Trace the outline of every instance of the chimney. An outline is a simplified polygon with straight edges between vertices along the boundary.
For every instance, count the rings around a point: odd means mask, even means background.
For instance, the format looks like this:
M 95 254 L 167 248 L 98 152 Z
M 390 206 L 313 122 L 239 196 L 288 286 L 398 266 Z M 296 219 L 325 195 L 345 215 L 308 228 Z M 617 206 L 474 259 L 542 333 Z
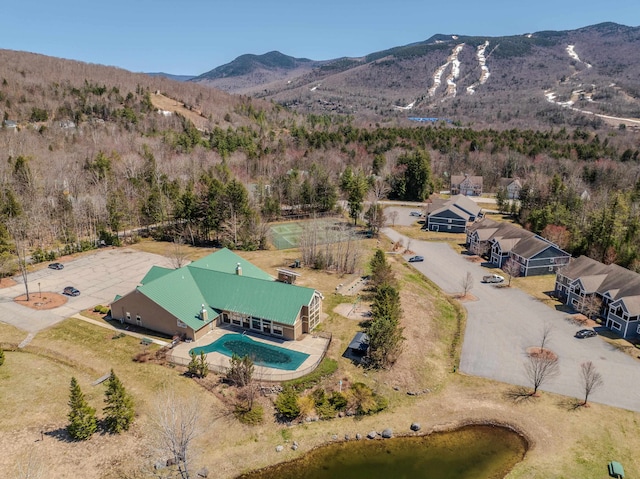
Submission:
M 206 309 L 204 304 L 202 304 L 201 310 L 199 315 L 201 320 L 205 322 L 208 321 L 208 312 Z
M 241 276 L 242 274 L 242 268 L 240 263 L 237 263 L 236 269 L 235 270 L 237 275 Z

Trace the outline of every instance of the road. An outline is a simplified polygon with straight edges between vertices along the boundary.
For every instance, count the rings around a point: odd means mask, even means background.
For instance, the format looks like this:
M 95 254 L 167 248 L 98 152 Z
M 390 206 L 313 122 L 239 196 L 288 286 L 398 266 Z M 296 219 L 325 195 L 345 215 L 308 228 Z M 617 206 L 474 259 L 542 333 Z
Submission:
M 619 351 L 601 338 L 576 339 L 572 337 L 579 328 L 566 320 L 566 314 L 555 310 L 538 301 L 516 288 L 502 288 L 479 282 L 487 270 L 480 265 L 469 261 L 443 243 L 412 239 L 411 248 L 416 254 L 424 256 L 425 262 L 410 264 L 439 286 L 445 293 L 452 294 L 461 292 L 463 279 L 469 271 L 476 280 L 471 292 L 478 300 L 463 303 L 468 315 L 461 356 L 460 371 L 467 374 L 491 379 L 515 385 L 530 386 L 530 382 L 525 373 L 526 348 L 539 345 L 545 325 L 549 324 L 553 328 L 546 346 L 558 355 L 560 371 L 557 377 L 544 384 L 541 389 L 547 391 L 581 399 L 585 395 L 580 376 L 580 364 L 591 360 L 604 378 L 604 386 L 592 393 L 589 400 L 625 409 L 640 411 L 640 393 L 634 386 L 640 382 L 640 363 L 630 356 Z M 387 227 L 383 232 L 393 241 L 408 239 Z

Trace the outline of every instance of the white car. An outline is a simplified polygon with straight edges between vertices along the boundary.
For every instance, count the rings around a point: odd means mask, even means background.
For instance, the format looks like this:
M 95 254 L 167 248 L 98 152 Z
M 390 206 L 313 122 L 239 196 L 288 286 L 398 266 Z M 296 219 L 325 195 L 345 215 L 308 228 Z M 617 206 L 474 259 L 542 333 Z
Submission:
M 504 282 L 505 278 L 501 276 L 496 274 L 491 274 L 493 275 L 488 275 L 483 277 L 483 282 L 486 283 L 500 283 Z
M 419 212 L 414 211 L 410 212 L 410 216 L 420 217 L 423 215 Z

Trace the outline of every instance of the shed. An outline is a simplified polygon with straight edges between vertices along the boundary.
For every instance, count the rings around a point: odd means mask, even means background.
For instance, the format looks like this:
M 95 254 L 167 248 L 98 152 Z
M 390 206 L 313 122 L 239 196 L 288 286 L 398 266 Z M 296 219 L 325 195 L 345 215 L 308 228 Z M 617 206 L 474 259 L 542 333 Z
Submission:
M 608 465 L 608 471 L 610 476 L 616 478 L 620 479 L 625 477 L 624 475 L 624 471 L 623 467 L 619 462 L 615 461 L 611 461 Z
M 360 356 L 364 355 L 367 351 L 369 346 L 369 338 L 367 334 L 363 332 L 357 332 L 347 348 L 347 352 L 355 355 Z

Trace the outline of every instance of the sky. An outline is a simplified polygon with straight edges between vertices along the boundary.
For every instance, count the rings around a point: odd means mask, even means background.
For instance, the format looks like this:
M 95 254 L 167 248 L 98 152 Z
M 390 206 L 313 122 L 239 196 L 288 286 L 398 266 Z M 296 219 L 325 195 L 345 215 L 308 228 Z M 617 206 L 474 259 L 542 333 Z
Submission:
M 608 21 L 630 26 L 640 26 L 640 3 L 636 0 L 438 0 L 224 0 L 7 0 L 0 10 L 0 48 L 38 53 L 63 58 L 119 67 L 132 71 L 198 75 L 229 62 L 243 54 L 261 54 L 276 50 L 290 56 L 324 60 L 346 56 L 357 57 L 385 49 L 425 40 L 437 33 L 486 36 L 516 35 L 545 30 L 569 30 Z

